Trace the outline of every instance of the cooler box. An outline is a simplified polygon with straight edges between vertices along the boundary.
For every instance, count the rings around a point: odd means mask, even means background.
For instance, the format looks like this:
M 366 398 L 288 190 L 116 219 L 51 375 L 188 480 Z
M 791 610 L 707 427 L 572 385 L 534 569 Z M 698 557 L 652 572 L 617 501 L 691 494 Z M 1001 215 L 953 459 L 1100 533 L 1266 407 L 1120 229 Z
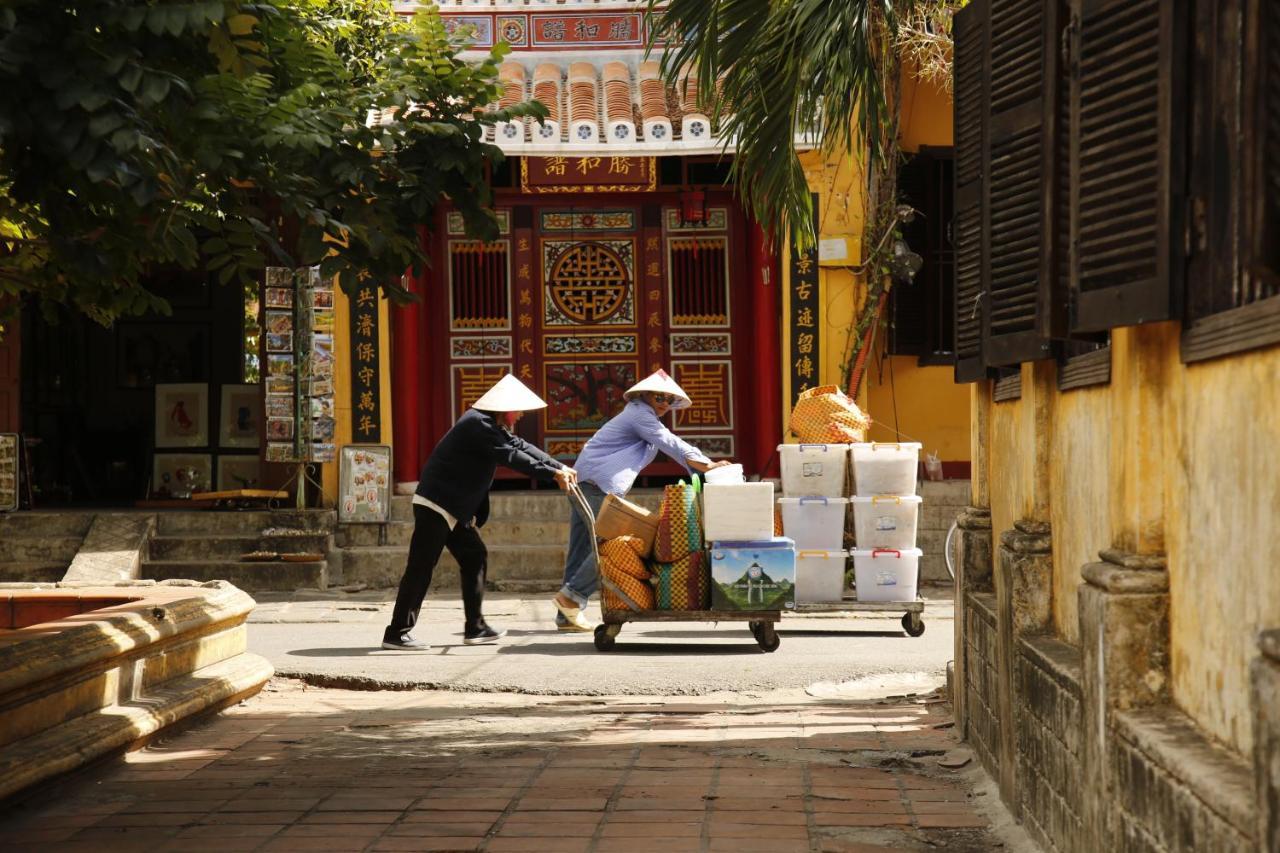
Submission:
M 743 610 L 750 611 L 791 609 L 795 607 L 796 555 L 793 541 L 782 536 L 756 541 L 713 541 L 710 551 L 711 579 L 711 606 L 713 610 Z
M 843 497 L 846 493 L 845 486 L 849 444 L 784 444 L 777 447 L 780 454 L 782 481 L 784 494 L 791 497 L 810 496 Z
M 920 549 L 913 548 L 900 550 L 890 549 L 856 549 L 852 552 L 854 561 L 855 579 L 858 601 L 881 602 L 908 602 L 916 599 L 919 560 L 922 553 Z
M 917 519 L 922 498 L 915 495 L 880 495 L 871 497 L 856 496 L 852 499 L 854 515 L 856 544 L 859 549 L 867 550 L 880 548 L 895 549 L 910 549 L 916 546 Z
M 784 535 L 794 540 L 798 550 L 841 550 L 844 546 L 844 529 L 848 499 L 841 497 L 826 497 L 808 496 L 804 497 L 782 497 L 777 500 L 781 510 Z
M 796 578 L 795 599 L 797 603 L 839 603 L 842 599 L 845 571 L 848 552 L 841 550 L 798 550 L 796 556 Z
M 772 482 L 732 483 L 705 483 L 702 490 L 704 541 L 752 541 L 770 539 L 774 532 L 774 489 Z
M 856 495 L 868 497 L 879 495 L 915 495 L 919 456 L 921 443 L 873 443 L 851 444 Z

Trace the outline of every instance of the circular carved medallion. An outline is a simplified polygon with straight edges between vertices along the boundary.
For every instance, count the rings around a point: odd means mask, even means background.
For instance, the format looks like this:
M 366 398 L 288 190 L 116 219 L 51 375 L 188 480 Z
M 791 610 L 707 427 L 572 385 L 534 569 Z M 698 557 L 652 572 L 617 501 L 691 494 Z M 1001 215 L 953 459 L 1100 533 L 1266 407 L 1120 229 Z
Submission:
M 601 323 L 618 312 L 625 302 L 630 283 L 625 263 L 615 251 L 606 245 L 590 242 L 582 242 L 569 247 L 554 263 L 549 278 L 548 287 L 552 299 L 565 316 L 576 322 L 587 324 Z

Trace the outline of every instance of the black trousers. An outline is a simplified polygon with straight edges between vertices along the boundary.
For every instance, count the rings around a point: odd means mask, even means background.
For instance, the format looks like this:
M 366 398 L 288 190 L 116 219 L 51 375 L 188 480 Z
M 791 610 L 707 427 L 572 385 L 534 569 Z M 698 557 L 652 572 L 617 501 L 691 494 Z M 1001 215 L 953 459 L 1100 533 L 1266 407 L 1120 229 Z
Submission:
M 415 504 L 413 508 L 415 522 L 405 571 L 400 582 L 391 622 L 384 634 L 384 640 L 395 641 L 407 636 L 415 625 L 443 549 L 447 547 L 460 566 L 462 595 L 467 631 L 475 630 L 482 621 L 482 608 L 487 561 L 487 550 L 476 529 L 459 523 L 451 531 L 443 516 L 428 507 Z

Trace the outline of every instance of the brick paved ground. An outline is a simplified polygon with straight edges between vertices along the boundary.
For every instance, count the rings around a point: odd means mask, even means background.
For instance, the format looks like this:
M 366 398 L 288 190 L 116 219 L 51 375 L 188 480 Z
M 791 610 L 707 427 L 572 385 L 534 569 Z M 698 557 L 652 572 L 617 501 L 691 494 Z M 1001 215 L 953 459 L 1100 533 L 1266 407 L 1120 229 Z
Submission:
M 990 851 L 1000 846 L 978 806 L 991 808 L 990 797 L 973 798 L 963 777 L 939 769 L 936 754 L 953 746 L 945 706 L 927 698 L 827 703 L 799 693 L 667 701 L 421 692 L 358 692 L 313 688 L 277 679 L 263 694 L 192 729 L 71 779 L 0 812 L 0 845 L 7 850 L 103 851 L 398 850 L 578 853 L 729 851 L 734 853 L 909 850 Z

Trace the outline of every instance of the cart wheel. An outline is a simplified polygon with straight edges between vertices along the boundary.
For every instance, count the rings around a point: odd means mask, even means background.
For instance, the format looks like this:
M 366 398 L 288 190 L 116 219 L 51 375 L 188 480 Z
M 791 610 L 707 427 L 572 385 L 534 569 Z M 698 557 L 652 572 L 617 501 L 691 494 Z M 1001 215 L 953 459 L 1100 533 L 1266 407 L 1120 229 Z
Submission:
M 594 633 L 594 643 L 597 650 L 603 652 L 612 650 L 614 648 L 617 631 L 610 631 L 611 626 L 603 624 L 596 626 Z
M 762 642 L 762 629 L 765 623 L 758 621 L 749 621 L 748 624 L 749 629 L 752 635 L 758 642 Z
M 759 623 L 759 629 L 752 629 L 760 647 L 764 652 L 769 653 L 776 651 L 780 645 L 780 638 L 775 629 L 772 623 Z
M 909 612 L 902 617 L 902 623 L 904 631 L 911 637 L 919 637 L 925 632 L 925 626 L 920 614 Z

